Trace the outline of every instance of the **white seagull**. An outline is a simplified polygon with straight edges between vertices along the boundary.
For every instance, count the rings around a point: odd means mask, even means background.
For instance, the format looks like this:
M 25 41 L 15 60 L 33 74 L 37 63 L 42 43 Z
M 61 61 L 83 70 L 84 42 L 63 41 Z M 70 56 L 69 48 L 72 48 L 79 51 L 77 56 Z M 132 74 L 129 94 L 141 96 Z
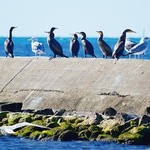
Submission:
M 2 135 L 12 135 L 16 132 L 13 130 L 15 130 L 22 127 L 27 126 L 33 126 L 46 129 L 51 129 L 49 128 L 48 127 L 35 124 L 26 122 L 21 122 L 23 123 L 18 123 L 14 125 L 10 126 L 2 126 L 0 127 Z
M 137 44 L 136 42 L 132 41 L 128 38 L 126 38 L 125 44 L 125 48 L 126 52 L 130 52 L 128 51 Z
M 142 38 L 141 38 L 140 42 L 131 48 L 126 55 L 127 55 L 131 54 L 138 55 L 138 57 L 141 55 L 145 54 L 146 50 L 147 51 L 149 43 L 148 42 L 150 39 L 150 38 L 146 37 Z
M 27 40 L 31 41 L 31 48 L 33 53 L 34 51 L 36 57 L 37 54 L 38 55 L 40 55 L 45 54 L 44 49 L 44 45 L 42 43 L 38 42 L 38 38 L 37 37 L 33 37 Z

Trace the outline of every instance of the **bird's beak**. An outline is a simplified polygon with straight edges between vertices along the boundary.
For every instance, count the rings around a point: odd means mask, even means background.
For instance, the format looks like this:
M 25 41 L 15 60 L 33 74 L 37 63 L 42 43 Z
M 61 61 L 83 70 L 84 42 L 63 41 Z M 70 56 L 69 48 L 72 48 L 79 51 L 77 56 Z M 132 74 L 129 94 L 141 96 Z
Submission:
M 131 31 L 130 33 L 137 33 L 135 31 Z
M 75 34 L 69 33 L 69 35 L 73 36 Z
M 16 28 L 18 27 L 14 27 L 13 30 Z
M 102 31 L 95 31 L 101 36 L 102 35 Z
M 48 31 L 43 32 L 46 33 L 50 34 L 50 32 Z
M 80 34 L 81 36 L 81 33 L 80 32 L 76 32 L 76 34 Z

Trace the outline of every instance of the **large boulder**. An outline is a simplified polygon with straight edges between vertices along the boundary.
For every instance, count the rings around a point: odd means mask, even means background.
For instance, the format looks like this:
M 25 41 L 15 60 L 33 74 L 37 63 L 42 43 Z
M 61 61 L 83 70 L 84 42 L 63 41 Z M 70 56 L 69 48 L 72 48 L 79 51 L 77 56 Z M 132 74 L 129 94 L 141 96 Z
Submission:
M 54 115 L 54 113 L 52 109 L 47 108 L 47 109 L 38 110 L 34 112 L 35 116 L 36 114 L 45 115 Z
M 131 128 L 130 130 L 119 135 L 118 140 L 118 142 L 123 143 L 131 144 L 135 144 L 140 145 L 138 144 L 145 145 L 149 145 L 150 143 L 150 139 L 149 141 L 150 137 L 150 128 L 142 125 L 143 126 L 139 126 Z
M 65 130 L 67 131 L 63 131 L 60 135 L 58 139 L 58 140 L 63 141 L 70 141 L 75 140 L 73 141 L 78 140 L 78 134 L 73 131 L 69 130 Z
M 146 124 L 150 124 L 150 117 L 148 115 L 144 115 L 140 118 L 139 123 L 139 125 Z
M 121 124 L 123 124 L 128 121 L 134 119 L 138 117 L 138 116 L 125 113 L 117 113 L 115 117 L 117 117 L 115 118 L 119 120 Z
M 0 111 L 4 111 L 17 112 L 21 112 L 22 107 L 22 103 L 18 102 L 19 103 L 9 103 L 1 104 L 0 107 Z
M 150 107 L 147 107 L 145 110 L 144 114 L 145 112 L 145 114 L 150 116 Z
M 67 111 L 65 109 L 61 109 L 57 111 L 53 114 L 56 116 L 61 116 Z
M 87 116 L 83 122 L 83 124 L 95 125 L 99 125 L 101 122 L 101 121 L 105 120 L 104 119 L 102 115 L 98 113 L 93 113 L 95 114 L 91 114 Z
M 7 114 L 10 112 L 0 112 L 0 121 L 2 121 L 2 119 L 7 118 Z
M 133 119 L 128 121 L 123 124 L 116 126 L 115 126 L 111 129 L 110 133 L 112 137 L 117 137 L 122 133 L 125 131 L 126 131 L 134 127 L 134 126 L 138 126 L 139 118 L 135 118 Z
M 110 107 L 108 108 L 106 108 L 102 113 L 103 115 L 110 116 L 114 116 L 118 113 L 117 112 L 114 108 Z

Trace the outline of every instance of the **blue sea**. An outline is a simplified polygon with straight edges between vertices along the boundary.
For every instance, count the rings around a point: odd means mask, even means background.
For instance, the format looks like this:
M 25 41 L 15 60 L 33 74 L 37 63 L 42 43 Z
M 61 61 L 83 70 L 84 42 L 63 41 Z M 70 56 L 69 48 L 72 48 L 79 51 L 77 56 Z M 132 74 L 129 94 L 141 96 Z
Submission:
M 111 142 L 109 143 L 103 142 L 89 141 L 91 142 L 83 141 L 62 142 L 56 141 L 44 141 L 30 140 L 28 139 L 11 137 L 1 136 L 0 139 L 0 149 L 3 150 L 46 150 L 50 149 L 55 150 L 74 150 L 72 149 L 81 150 L 99 150 L 97 149 L 104 150 L 150 150 L 150 146 L 143 146 L 127 145 L 119 144 Z M 17 57 L 33 57 L 36 55 L 32 52 L 31 47 L 31 42 L 27 41 L 30 37 L 15 37 L 13 38 L 14 44 L 14 56 Z M 70 37 L 66 38 L 56 38 L 60 43 L 62 46 L 65 55 L 71 57 L 71 55 L 69 49 Z M 47 41 L 46 37 L 40 37 L 38 42 L 42 42 L 44 45 L 46 54 L 45 54 L 41 56 L 47 57 L 51 57 L 54 55 L 53 54 L 47 45 Z M 97 42 L 97 38 L 88 38 L 89 41 L 93 44 L 94 48 L 95 54 L 98 58 L 102 58 L 102 55 L 99 49 Z M 1 37 L 0 40 L 0 57 L 5 57 L 4 44 L 5 39 L 6 41 L 6 37 Z M 116 38 L 104 38 L 104 39 L 110 46 L 113 50 L 113 48 L 118 39 Z M 141 58 L 146 59 L 150 59 L 150 50 L 148 50 L 144 56 Z M 83 58 L 84 54 L 82 49 L 82 45 L 80 45 L 79 57 Z M 134 42 L 139 42 L 140 38 L 131 38 L 131 40 L 136 41 Z M 128 60 L 128 57 L 121 57 L 123 58 L 127 58 Z
M 3 150 L 150 150 L 150 146 L 146 146 L 138 145 L 139 146 L 131 145 L 119 144 L 111 142 L 109 143 L 103 142 L 89 141 L 91 142 L 83 141 L 76 141 L 68 142 L 50 141 L 43 141 L 31 140 L 22 138 L 8 137 L 2 136 L 4 137 L 0 137 L 0 149 Z
M 31 49 L 31 42 L 27 40 L 32 37 L 15 37 L 13 38 L 14 44 L 14 56 L 17 57 L 31 57 L 35 56 Z M 56 38 L 62 46 L 64 54 L 70 57 L 71 57 L 71 54 L 69 50 L 69 46 L 71 38 L 72 37 L 68 37 L 62 38 L 56 37 Z M 97 42 L 97 37 L 93 38 L 87 38 L 92 44 L 94 48 L 95 55 L 99 58 L 102 58 L 102 55 L 100 50 L 99 49 Z M 53 55 L 53 54 L 49 48 L 47 44 L 47 40 L 46 37 L 41 37 L 37 39 L 41 42 L 43 43 L 45 48 L 45 53 L 47 54 L 41 55 L 47 57 L 52 57 Z M 0 57 L 5 57 L 4 44 L 5 39 L 6 41 L 6 37 L 1 37 L 0 40 Z M 113 49 L 116 42 L 117 42 L 118 38 L 104 38 L 104 39 L 110 46 Z M 150 48 L 146 53 L 146 54 L 141 57 L 144 59 L 150 59 Z M 83 50 L 82 47 L 81 42 L 80 42 L 80 46 L 79 57 L 83 58 L 84 56 Z M 139 42 L 140 40 L 140 38 L 132 38 L 130 39 L 136 42 Z M 121 58 L 128 58 L 128 56 L 124 57 Z M 80 37 L 79 40 L 80 41 Z

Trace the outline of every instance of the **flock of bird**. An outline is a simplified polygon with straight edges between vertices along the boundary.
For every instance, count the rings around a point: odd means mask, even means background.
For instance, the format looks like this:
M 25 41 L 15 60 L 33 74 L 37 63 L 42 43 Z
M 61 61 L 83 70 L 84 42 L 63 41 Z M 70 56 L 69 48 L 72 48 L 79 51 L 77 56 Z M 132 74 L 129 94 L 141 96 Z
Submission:
M 127 38 L 126 39 L 126 34 L 129 33 L 136 33 L 130 29 L 127 29 L 123 31 L 123 32 L 115 45 L 113 51 L 111 48 L 104 40 L 103 37 L 103 32 L 101 31 L 96 31 L 99 35 L 100 36 L 98 39 L 98 44 L 103 56 L 103 58 L 111 57 L 117 60 L 121 57 L 119 56 L 124 56 L 132 54 L 138 55 L 138 56 L 145 53 L 146 52 L 148 48 L 148 44 L 149 38 L 147 37 L 141 38 L 140 42 L 138 43 L 131 41 Z M 70 35 L 74 36 L 73 37 L 70 42 L 70 51 L 72 55 L 72 57 L 78 57 L 78 54 L 80 46 L 78 39 L 78 35 L 81 35 L 81 41 L 83 48 L 85 57 L 87 57 L 87 55 L 91 55 L 92 57 L 96 57 L 94 53 L 94 49 L 93 46 L 90 41 L 86 39 L 86 33 L 84 32 L 78 32 Z M 62 47 L 60 44 L 55 38 L 55 36 L 54 31 L 59 28 L 52 27 L 49 31 L 44 32 L 48 34 L 47 41 L 47 43 L 49 47 L 52 51 L 54 55 L 53 58 L 56 58 L 56 56 L 64 57 L 68 58 L 69 57 L 65 55 L 64 56 Z M 8 39 L 4 42 L 5 51 L 6 53 L 6 57 L 14 57 L 13 52 L 14 44 L 12 40 L 12 31 L 17 27 L 11 27 L 9 31 L 9 35 Z M 36 55 L 40 55 L 44 54 L 44 47 L 42 43 L 38 42 L 38 39 L 34 37 L 28 40 L 32 41 L 31 42 L 31 46 L 32 50 L 35 54 Z M 124 55 L 124 51 L 125 49 L 127 53 L 125 54 Z

